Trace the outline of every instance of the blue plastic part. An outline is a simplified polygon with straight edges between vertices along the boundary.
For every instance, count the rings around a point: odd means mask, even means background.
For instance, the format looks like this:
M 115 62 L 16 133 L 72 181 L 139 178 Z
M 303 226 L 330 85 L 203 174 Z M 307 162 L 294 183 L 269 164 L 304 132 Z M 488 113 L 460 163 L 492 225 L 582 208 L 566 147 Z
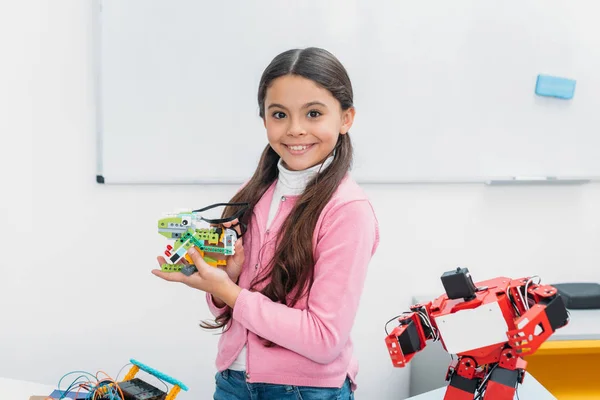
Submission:
M 556 97 L 562 99 L 573 99 L 576 84 L 576 80 L 545 75 L 538 75 L 536 84 L 535 93 L 540 96 Z
M 183 391 L 188 391 L 188 387 L 180 381 L 173 378 L 153 368 L 141 363 L 134 359 L 130 359 L 131 363 L 137 366 L 142 370 L 156 377 L 165 381 L 170 384 L 179 386 Z

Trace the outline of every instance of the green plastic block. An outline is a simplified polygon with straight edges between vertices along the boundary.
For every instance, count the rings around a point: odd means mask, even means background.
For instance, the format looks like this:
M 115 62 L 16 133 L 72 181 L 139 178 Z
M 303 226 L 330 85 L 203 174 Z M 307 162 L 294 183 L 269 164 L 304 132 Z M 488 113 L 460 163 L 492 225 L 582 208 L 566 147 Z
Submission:
M 207 252 L 209 252 L 223 254 L 225 253 L 225 249 L 223 248 L 212 246 L 202 246 L 204 247 L 203 250 Z
M 207 256 L 205 256 L 203 257 L 204 261 L 205 261 L 210 264 L 211 263 L 216 263 L 217 261 L 217 260 Z
M 177 272 L 181 271 L 182 265 L 180 264 L 170 264 L 166 263 L 161 265 L 161 271 L 168 272 Z
M 169 218 L 164 218 L 159 220 L 158 223 L 158 228 L 168 228 L 168 225 L 169 223 L 180 224 L 182 220 L 181 218 L 173 217 L 167 217 Z

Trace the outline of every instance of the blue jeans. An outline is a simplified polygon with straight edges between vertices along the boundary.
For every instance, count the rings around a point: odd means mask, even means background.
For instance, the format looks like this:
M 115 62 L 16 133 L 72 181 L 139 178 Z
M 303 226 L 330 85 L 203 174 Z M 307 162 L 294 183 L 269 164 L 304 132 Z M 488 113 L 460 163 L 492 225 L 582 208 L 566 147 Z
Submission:
M 261 383 L 247 383 L 245 377 L 245 373 L 241 371 L 228 370 L 216 373 L 216 390 L 214 394 L 213 400 L 304 400 L 354 400 L 354 395 L 351 390 L 349 377 L 348 377 L 341 388 L 328 388 L 301 386 L 284 385 Z

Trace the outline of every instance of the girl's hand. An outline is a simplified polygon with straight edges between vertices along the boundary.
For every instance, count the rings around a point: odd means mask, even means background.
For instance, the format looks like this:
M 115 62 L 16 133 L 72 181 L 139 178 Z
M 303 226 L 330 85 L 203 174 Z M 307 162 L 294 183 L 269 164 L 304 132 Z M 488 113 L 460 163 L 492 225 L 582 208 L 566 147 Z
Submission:
M 224 269 L 230 279 L 236 284 L 241 274 L 242 268 L 245 258 L 242 238 L 240 236 L 236 241 L 234 248 L 235 248 L 235 254 L 232 256 L 227 256 L 227 262 L 226 266 L 218 266 L 218 268 Z M 223 224 L 224 228 L 229 228 L 233 225 L 235 225 L 238 223 L 238 219 Z M 239 225 L 233 228 L 239 236 L 241 233 L 240 227 Z
M 212 267 L 206 263 L 196 250 L 192 247 L 187 252 L 193 260 L 198 271 L 190 276 L 187 276 L 180 272 L 164 272 L 158 269 L 152 270 L 153 274 L 167 281 L 183 283 L 188 286 L 208 293 L 222 300 L 228 305 L 233 308 L 238 295 L 241 290 L 230 278 L 228 274 L 224 269 Z M 164 263 L 164 257 L 158 257 L 159 264 Z

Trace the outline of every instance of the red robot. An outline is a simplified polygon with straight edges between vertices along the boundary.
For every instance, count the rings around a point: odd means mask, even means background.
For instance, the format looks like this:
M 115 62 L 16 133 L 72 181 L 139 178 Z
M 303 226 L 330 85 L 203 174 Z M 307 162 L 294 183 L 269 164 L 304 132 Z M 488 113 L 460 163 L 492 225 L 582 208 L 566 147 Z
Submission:
M 519 384 L 523 382 L 527 363 L 522 357 L 534 353 L 555 331 L 569 323 L 569 314 L 556 288 L 548 285 L 542 285 L 537 277 L 514 279 L 500 277 L 474 284 L 468 269 L 458 268 L 442 274 L 441 279 L 446 293 L 430 302 L 409 306 L 410 311 L 387 322 L 398 318 L 399 325 L 389 334 L 386 327 L 386 344 L 394 367 L 403 368 L 420 351 L 425 347 L 427 340 L 441 341 L 444 348 L 449 354 L 455 354 L 446 374 L 447 387 L 444 400 L 512 400 Z

